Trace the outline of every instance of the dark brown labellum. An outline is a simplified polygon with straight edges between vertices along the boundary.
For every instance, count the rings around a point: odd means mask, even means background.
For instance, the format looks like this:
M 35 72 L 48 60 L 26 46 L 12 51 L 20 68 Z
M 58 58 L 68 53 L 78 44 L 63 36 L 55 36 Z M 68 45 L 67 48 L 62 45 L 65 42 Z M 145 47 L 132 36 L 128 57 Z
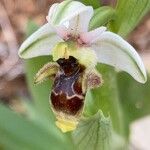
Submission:
M 84 103 L 85 93 L 83 93 L 82 88 L 82 80 L 84 68 L 83 66 L 79 65 L 78 61 L 73 57 L 71 56 L 70 55 L 69 59 L 60 59 L 56 62 L 60 65 L 60 69 L 56 75 L 53 86 L 51 96 L 51 102 L 54 110 L 58 112 L 60 112 L 71 115 L 76 115 L 82 110 Z

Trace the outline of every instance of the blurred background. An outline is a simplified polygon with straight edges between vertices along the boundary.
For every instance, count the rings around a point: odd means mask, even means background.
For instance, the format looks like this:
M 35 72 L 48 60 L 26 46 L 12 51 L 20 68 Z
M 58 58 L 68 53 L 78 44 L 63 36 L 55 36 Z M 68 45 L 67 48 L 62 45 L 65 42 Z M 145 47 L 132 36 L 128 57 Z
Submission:
M 49 7 L 55 2 L 60 2 L 56 0 L 0 0 L 0 101 L 5 104 L 9 106 L 16 111 L 20 112 L 24 111 L 21 104 L 20 99 L 26 99 L 30 98 L 30 93 L 29 93 L 25 78 L 25 71 L 23 65 L 23 60 L 19 59 L 17 54 L 19 45 L 22 43 L 25 38 L 26 32 L 26 28 L 29 21 L 33 21 L 40 26 L 46 22 L 45 16 L 47 15 Z M 143 60 L 146 67 L 149 72 L 150 68 L 150 14 L 147 14 L 145 17 L 132 33 L 130 35 L 127 40 L 137 49 Z M 150 120 L 148 116 L 146 120 L 142 120 L 142 122 L 134 123 L 132 127 L 131 126 L 133 135 L 131 136 L 133 141 L 138 143 L 140 139 L 138 138 L 145 138 L 145 141 L 141 144 L 148 144 L 150 137 L 147 137 L 148 133 L 150 134 Z M 115 4 L 115 0 L 103 0 L 103 5 L 107 5 L 109 4 L 113 6 Z M 147 135 L 142 135 L 145 131 L 144 128 L 146 129 Z M 145 148 L 140 150 L 149 150 Z M 144 127 L 143 125 L 144 122 Z M 138 129 L 138 134 L 137 132 Z

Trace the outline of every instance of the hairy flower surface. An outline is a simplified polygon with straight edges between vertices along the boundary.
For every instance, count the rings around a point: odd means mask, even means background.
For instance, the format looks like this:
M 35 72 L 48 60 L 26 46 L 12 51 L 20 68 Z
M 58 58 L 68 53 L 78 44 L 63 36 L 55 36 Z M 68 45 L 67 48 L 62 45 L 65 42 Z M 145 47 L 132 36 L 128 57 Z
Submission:
M 35 83 L 38 83 L 42 81 L 46 78 L 50 78 L 54 80 L 54 82 L 51 94 L 51 103 L 52 109 L 55 114 L 57 119 L 56 124 L 63 132 L 69 131 L 75 129 L 81 116 L 84 106 L 84 101 L 87 89 L 95 88 L 101 85 L 102 81 L 101 76 L 95 68 L 97 63 L 102 63 L 110 65 L 122 71 L 125 71 L 129 74 L 136 80 L 141 83 L 145 83 L 147 79 L 145 69 L 142 61 L 138 54 L 133 47 L 117 34 L 107 31 L 105 27 L 100 27 L 91 31 L 88 31 L 89 23 L 93 15 L 93 8 L 90 6 L 86 6 L 81 3 L 76 1 L 67 0 L 61 3 L 56 3 L 52 5 L 49 11 L 47 18 L 48 23 L 47 23 L 29 37 L 21 46 L 19 52 L 19 56 L 23 58 L 30 58 L 45 55 L 53 55 L 53 61 L 43 66 L 36 75 L 35 79 Z

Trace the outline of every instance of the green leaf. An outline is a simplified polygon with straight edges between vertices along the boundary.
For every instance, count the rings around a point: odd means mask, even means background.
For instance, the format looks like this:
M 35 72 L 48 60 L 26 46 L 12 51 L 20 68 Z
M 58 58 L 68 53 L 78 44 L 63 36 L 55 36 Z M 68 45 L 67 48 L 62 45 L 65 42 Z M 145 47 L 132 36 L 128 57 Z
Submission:
M 36 122 L 32 122 L 30 121 L 26 118 L 24 118 L 15 113 L 11 111 L 7 108 L 1 105 L 0 106 L 0 144 L 3 149 L 12 150 L 21 150 L 19 149 L 26 150 L 34 150 L 32 149 L 41 150 L 47 150 L 51 149 L 56 150 L 64 149 L 64 150 L 68 149 L 69 150 L 71 149 L 69 140 L 65 138 L 62 133 L 55 129 L 56 127 L 52 124 L 49 125 L 49 130 L 48 130 Z
M 90 30 L 92 30 L 101 26 L 105 26 L 109 21 L 115 18 L 115 10 L 112 8 L 108 6 L 104 6 L 102 7 L 101 7 L 95 10 L 94 14 L 90 22 L 89 29 Z
M 118 3 L 116 9 L 116 19 L 114 20 L 110 23 L 110 27 L 113 32 L 115 32 L 124 37 L 128 35 L 136 26 L 150 9 L 150 0 L 118 0 Z
M 118 87 L 120 95 L 120 99 L 122 104 L 125 116 L 125 124 L 126 128 L 129 128 L 130 123 L 135 120 L 150 114 L 150 79 L 150 75 L 148 75 L 148 79 L 146 83 L 144 84 L 137 83 L 137 82 L 133 80 L 130 76 L 125 73 L 119 73 L 118 76 L 117 80 L 118 82 Z
M 73 136 L 73 138 L 78 150 L 85 150 L 83 149 L 90 150 L 114 150 L 123 148 L 125 144 L 123 140 L 116 135 L 113 131 L 110 118 L 108 117 L 106 118 L 103 114 L 103 113 L 99 111 L 98 113 L 89 118 L 85 118 L 80 121 L 78 128 L 74 131 Z
M 85 5 L 89 5 L 93 7 L 95 9 L 101 6 L 101 4 L 100 0 L 78 0 L 81 2 L 85 4 Z
M 101 150 L 105 149 L 106 150 L 110 148 L 110 146 L 109 144 L 111 140 L 111 126 L 110 119 L 103 116 L 102 112 L 98 112 L 98 113 L 90 118 L 86 119 L 83 119 L 80 123 L 78 127 L 75 131 L 73 135 L 74 141 L 77 146 L 78 149 L 80 150 L 84 150 L 84 149 L 88 150 L 92 150 L 92 149 L 96 150 L 101 149 Z
M 31 59 L 27 60 L 26 63 L 26 70 L 27 70 L 26 74 L 27 80 L 29 87 L 29 89 L 32 95 L 35 105 L 38 110 L 49 118 L 53 118 L 54 120 L 53 114 L 50 107 L 49 98 L 50 93 L 51 89 L 51 82 L 52 81 L 48 80 L 40 84 L 36 85 L 34 85 L 34 78 L 39 69 L 45 64 L 52 60 L 51 59 L 51 58 L 47 56 L 48 57 L 42 56 L 44 57 L 38 57 Z
M 39 126 L 42 126 L 48 130 L 50 129 L 50 124 L 53 124 L 54 126 L 53 118 L 49 118 L 38 110 L 35 106 L 33 102 L 23 101 L 22 102 L 23 106 L 26 111 L 25 112 L 26 117 L 30 120 L 36 122 L 38 122 L 36 123 L 41 125 Z

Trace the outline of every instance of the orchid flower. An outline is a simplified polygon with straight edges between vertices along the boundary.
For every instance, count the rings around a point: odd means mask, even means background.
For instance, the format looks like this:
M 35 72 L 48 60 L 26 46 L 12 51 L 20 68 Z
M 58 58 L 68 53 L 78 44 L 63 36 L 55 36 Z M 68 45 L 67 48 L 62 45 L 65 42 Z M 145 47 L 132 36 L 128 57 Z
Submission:
M 145 68 L 141 59 L 138 54 L 133 47 L 117 34 L 107 31 L 106 27 L 100 27 L 91 31 L 88 31 L 89 23 L 93 15 L 93 8 L 76 1 L 67 0 L 60 3 L 56 3 L 52 5 L 49 11 L 47 18 L 48 22 L 39 29 L 28 38 L 21 46 L 19 50 L 19 56 L 24 59 L 45 55 L 52 55 L 54 62 L 50 62 L 42 67 L 36 75 L 35 79 L 35 83 L 39 83 L 46 78 L 50 78 L 54 80 L 51 95 L 51 103 L 52 109 L 57 118 L 56 125 L 64 132 L 69 131 L 75 129 L 78 123 L 82 113 L 84 106 L 84 101 L 87 89 L 95 88 L 101 85 L 103 81 L 101 76 L 99 72 L 95 68 L 98 63 L 102 63 L 107 64 L 114 67 L 119 70 L 124 71 L 131 75 L 134 79 L 141 83 L 145 83 L 147 79 L 146 74 Z

